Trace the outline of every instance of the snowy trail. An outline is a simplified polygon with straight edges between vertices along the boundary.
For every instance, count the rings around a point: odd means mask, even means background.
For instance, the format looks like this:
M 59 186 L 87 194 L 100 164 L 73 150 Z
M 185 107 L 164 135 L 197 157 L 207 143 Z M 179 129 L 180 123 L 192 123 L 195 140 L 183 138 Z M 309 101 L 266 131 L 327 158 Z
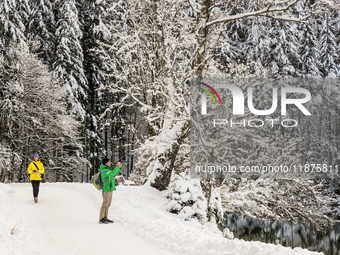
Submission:
M 34 204 L 31 184 L 0 184 L 0 194 L 4 194 L 4 198 L 0 203 L 0 254 L 9 255 L 27 254 L 32 255 L 42 254 L 53 255 L 74 254 L 78 255 L 97 254 L 133 255 L 145 254 L 150 255 L 156 254 L 163 255 L 183 254 L 188 255 L 204 255 L 208 254 L 225 255 L 287 255 L 317 254 L 301 248 L 290 249 L 277 245 L 256 242 L 247 242 L 240 240 L 229 240 L 223 237 L 213 224 L 200 225 L 196 220 L 190 221 L 184 221 L 177 215 L 171 214 L 166 211 L 167 200 L 164 196 L 164 192 L 160 192 L 147 186 L 138 187 L 118 186 L 113 195 L 112 204 L 109 211 L 109 218 L 115 220 L 113 224 L 104 225 L 98 224 L 98 219 L 101 202 L 101 192 L 96 190 L 91 184 L 71 183 L 45 183 L 41 185 L 38 204 Z M 19 221 L 20 233 L 10 236 L 10 230 Z
M 31 238 L 31 243 L 35 251 L 42 254 L 108 254 L 111 249 L 115 254 L 162 254 L 166 255 L 171 253 L 163 250 L 156 246 L 150 244 L 119 224 L 102 225 L 98 223 L 100 204 L 100 193 L 93 189 L 93 194 L 84 194 L 80 192 L 82 190 L 73 189 L 64 184 L 62 188 L 57 184 L 42 184 L 39 200 L 39 204 L 35 204 L 31 195 L 32 190 L 30 185 L 11 185 L 23 203 L 26 204 L 26 228 L 33 230 L 35 236 Z M 113 204 L 110 211 L 114 210 Z

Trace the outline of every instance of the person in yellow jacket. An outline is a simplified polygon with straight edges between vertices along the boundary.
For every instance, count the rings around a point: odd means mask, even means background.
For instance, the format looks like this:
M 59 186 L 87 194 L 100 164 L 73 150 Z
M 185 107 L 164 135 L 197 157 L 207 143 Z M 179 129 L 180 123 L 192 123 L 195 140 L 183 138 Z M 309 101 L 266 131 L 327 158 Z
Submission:
M 41 175 L 42 174 L 44 173 L 44 168 L 42 163 L 40 162 L 38 154 L 34 154 L 33 159 L 34 157 L 34 161 L 29 164 L 29 166 L 27 170 L 30 175 L 30 179 L 32 184 L 33 190 L 33 194 L 35 203 L 39 202 L 38 201 L 38 198 L 40 182 L 42 180 Z

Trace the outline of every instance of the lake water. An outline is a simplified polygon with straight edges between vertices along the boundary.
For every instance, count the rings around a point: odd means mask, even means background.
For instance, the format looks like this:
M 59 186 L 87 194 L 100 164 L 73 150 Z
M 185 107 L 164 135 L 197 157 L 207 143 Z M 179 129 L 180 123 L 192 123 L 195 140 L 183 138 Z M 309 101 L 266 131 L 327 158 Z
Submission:
M 301 247 L 309 250 L 322 252 L 326 255 L 340 255 L 340 223 L 337 223 L 334 227 L 329 229 L 324 232 L 317 232 L 311 231 L 311 229 L 305 226 L 292 224 L 287 222 L 282 222 L 267 220 L 258 220 L 248 216 L 242 217 L 235 214 L 226 214 L 224 218 L 223 227 L 228 229 L 233 232 L 235 238 L 242 239 L 248 241 L 259 241 L 267 243 L 280 244 L 286 247 Z

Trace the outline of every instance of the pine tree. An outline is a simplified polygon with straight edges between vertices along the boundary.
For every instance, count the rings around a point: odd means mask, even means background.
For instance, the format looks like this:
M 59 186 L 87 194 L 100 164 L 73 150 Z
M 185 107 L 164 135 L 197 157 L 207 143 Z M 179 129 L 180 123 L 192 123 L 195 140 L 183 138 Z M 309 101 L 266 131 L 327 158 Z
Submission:
M 309 77 L 322 77 L 322 73 L 321 73 L 320 69 L 322 65 L 320 61 L 320 53 L 318 47 L 318 41 L 316 32 L 312 24 L 307 24 L 302 26 L 301 25 L 302 35 L 300 41 L 300 50 L 299 54 L 301 57 L 301 64 L 302 62 L 301 71 L 301 75 Z
M 26 43 L 25 34 L 28 17 L 30 10 L 27 0 L 2 0 L 0 3 L 0 49 L 5 53 L 4 48 L 8 46 L 13 43 L 17 43 L 24 44 Z
M 109 79 L 105 76 L 110 71 L 104 60 L 106 52 L 105 52 L 100 44 L 100 42 L 104 40 L 104 36 L 96 31 L 96 26 L 103 25 L 102 19 L 108 15 L 107 11 L 104 5 L 106 3 L 97 4 L 95 0 L 77 0 L 76 5 L 78 9 L 79 19 L 83 33 L 81 40 L 80 39 L 84 57 L 83 67 L 84 65 L 84 71 L 88 84 L 86 92 L 87 97 L 85 105 L 85 109 L 86 113 L 84 131 L 85 142 L 87 157 L 93 166 L 91 169 L 90 176 L 92 176 L 100 164 L 100 159 L 104 154 L 100 128 L 103 124 L 100 118 L 100 116 L 109 105 L 105 100 L 107 96 L 100 91 L 107 83 Z
M 54 59 L 55 49 L 55 20 L 53 11 L 54 7 L 51 0 L 30 0 L 31 13 L 28 28 L 28 38 L 34 42 L 33 46 L 31 50 L 38 55 L 38 56 L 51 70 Z
M 53 64 L 53 69 L 56 75 L 63 83 L 61 91 L 64 98 L 68 105 L 68 109 L 69 113 L 74 114 L 78 119 L 83 121 L 85 118 L 85 109 L 84 102 L 86 98 L 87 80 L 84 73 L 83 64 L 83 52 L 80 41 L 82 34 L 78 17 L 78 12 L 76 8 L 74 0 L 57 0 L 55 4 L 56 14 L 56 30 L 55 34 L 56 38 L 56 49 L 55 60 Z
M 321 69 L 324 77 L 330 76 L 331 77 L 339 77 L 340 73 L 339 65 L 338 67 L 337 63 L 339 58 L 339 52 L 340 52 L 338 47 L 336 35 L 337 31 L 336 28 L 337 22 L 336 11 L 331 14 L 323 14 L 323 18 L 320 22 L 320 33 L 319 42 L 320 56 L 321 56 L 320 60 L 322 65 Z

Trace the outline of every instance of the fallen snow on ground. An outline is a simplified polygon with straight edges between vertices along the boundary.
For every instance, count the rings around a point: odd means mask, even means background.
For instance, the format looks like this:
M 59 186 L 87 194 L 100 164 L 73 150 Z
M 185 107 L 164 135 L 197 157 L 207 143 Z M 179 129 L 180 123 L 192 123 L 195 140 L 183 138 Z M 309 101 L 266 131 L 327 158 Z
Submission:
M 258 242 L 248 242 L 240 240 L 227 240 L 211 223 L 203 226 L 196 221 L 184 221 L 177 215 L 171 214 L 166 211 L 167 200 L 164 196 L 165 192 L 160 192 L 150 187 L 118 186 L 113 195 L 112 204 L 109 211 L 109 218 L 115 220 L 113 224 L 102 225 L 98 223 L 99 212 L 101 204 L 101 192 L 96 190 L 91 184 L 69 183 L 42 183 L 40 187 L 39 204 L 34 204 L 31 184 L 0 184 L 0 191 L 3 195 L 0 205 L 0 254 L 26 254 L 33 255 L 37 254 L 50 255 L 77 254 L 82 255 L 95 254 L 136 255 L 141 254 L 156 255 L 188 254 L 193 255 L 219 254 L 248 255 L 317 254 L 301 248 L 286 248 L 280 245 L 267 244 Z M 20 232 L 11 234 L 11 230 L 15 231 Z

